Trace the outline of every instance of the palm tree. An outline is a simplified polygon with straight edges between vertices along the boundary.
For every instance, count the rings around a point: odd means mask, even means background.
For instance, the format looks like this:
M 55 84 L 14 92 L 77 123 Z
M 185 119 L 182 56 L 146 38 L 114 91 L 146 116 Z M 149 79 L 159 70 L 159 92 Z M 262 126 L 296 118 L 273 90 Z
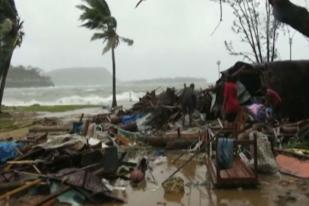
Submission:
M 1 111 L 2 101 L 8 72 L 13 54 L 16 47 L 21 45 L 24 33 L 22 30 L 23 22 L 19 19 L 18 13 L 16 9 L 14 0 L 0 0 L 0 52 L 1 56 L 0 61 L 0 113 Z
M 81 25 L 89 29 L 98 31 L 93 34 L 91 40 L 102 40 L 105 45 L 103 50 L 103 54 L 110 50 L 112 55 L 113 79 L 113 94 L 112 107 L 117 106 L 116 93 L 116 70 L 115 53 L 115 49 L 119 44 L 120 40 L 126 43 L 130 46 L 133 44 L 133 40 L 119 36 L 116 31 L 117 27 L 117 23 L 116 19 L 112 16 L 108 5 L 105 0 L 84 0 L 85 4 L 80 5 L 76 6 L 83 11 L 80 17 L 80 21 L 85 22 Z

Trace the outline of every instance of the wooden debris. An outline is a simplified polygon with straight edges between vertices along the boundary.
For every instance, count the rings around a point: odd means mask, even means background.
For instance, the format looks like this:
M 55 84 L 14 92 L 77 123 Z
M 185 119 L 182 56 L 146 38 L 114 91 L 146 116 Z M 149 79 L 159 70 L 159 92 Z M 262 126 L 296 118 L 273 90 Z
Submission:
M 0 201 L 3 200 L 9 201 L 11 196 L 12 196 L 18 193 L 28 189 L 41 183 L 42 181 L 41 179 L 37 179 L 30 182 L 27 182 L 22 186 L 15 189 L 4 194 L 0 196 Z

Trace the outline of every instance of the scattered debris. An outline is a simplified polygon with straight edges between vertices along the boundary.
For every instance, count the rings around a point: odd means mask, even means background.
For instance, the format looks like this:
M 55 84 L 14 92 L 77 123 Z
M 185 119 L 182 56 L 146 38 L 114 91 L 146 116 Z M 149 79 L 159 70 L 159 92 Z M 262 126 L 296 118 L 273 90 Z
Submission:
M 270 119 L 260 117 L 264 115 L 252 112 L 252 108 L 245 105 L 236 117 L 236 121 L 229 127 L 220 119 L 220 115 L 216 114 L 216 105 L 222 97 L 218 91 L 219 80 L 217 87 L 195 91 L 196 100 L 195 111 L 190 111 L 190 126 L 182 124 L 185 114 L 181 105 L 183 91 L 169 88 L 157 95 L 155 90 L 148 92 L 129 110 L 125 110 L 121 107 L 114 108 L 110 113 L 86 117 L 82 114 L 78 121 L 72 121 L 70 126 L 64 125 L 56 119 L 44 119 L 35 123 L 40 125 L 30 129 L 29 134 L 23 139 L 16 141 L 9 139 L 0 143 L 0 202 L 10 203 L 11 199 L 18 199 L 18 192 L 25 194 L 32 188 L 38 188 L 44 186 L 48 188 L 47 194 L 33 205 L 41 205 L 53 201 L 74 205 L 82 205 L 89 202 L 93 203 L 111 200 L 121 202 L 126 202 L 126 195 L 119 195 L 126 192 L 126 186 L 130 181 L 133 186 L 149 181 L 157 186 L 159 183 L 155 175 L 154 168 L 172 163 L 181 162 L 173 173 L 161 183 L 165 193 L 185 193 L 185 182 L 181 177 L 173 177 L 196 157 L 201 156 L 202 163 L 206 165 L 212 181 L 215 186 L 232 186 L 241 187 L 247 184 L 256 185 L 258 181 L 258 172 L 273 174 L 278 171 L 277 162 L 281 172 L 291 174 L 299 177 L 308 178 L 307 169 L 296 170 L 308 162 L 297 158 L 309 159 L 306 150 L 295 149 L 301 144 L 308 145 L 309 121 L 287 122 Z M 242 81 L 239 94 L 242 98 L 243 105 L 256 96 L 251 93 L 254 88 L 247 88 L 247 83 Z M 291 157 L 286 157 L 281 154 L 275 156 L 278 151 L 277 147 L 283 147 L 292 144 L 298 155 Z M 170 162 L 165 155 L 166 149 L 186 149 L 181 152 Z M 164 149 L 146 152 L 148 145 Z M 158 205 L 166 205 L 166 202 L 157 202 Z M 124 180 L 126 184 L 117 184 Z M 181 159 L 185 154 L 188 159 Z M 252 72 L 253 77 L 259 73 Z
M 173 177 L 166 181 L 162 184 L 163 187 L 165 192 L 168 193 L 183 193 L 185 192 L 184 185 L 184 180 L 182 178 L 178 177 Z

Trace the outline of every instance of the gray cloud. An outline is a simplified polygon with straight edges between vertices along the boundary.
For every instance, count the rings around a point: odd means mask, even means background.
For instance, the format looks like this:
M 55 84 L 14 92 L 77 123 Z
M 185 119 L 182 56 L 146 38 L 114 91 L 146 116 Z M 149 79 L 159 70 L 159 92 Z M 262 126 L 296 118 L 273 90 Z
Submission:
M 219 19 L 219 5 L 211 1 L 203 0 L 147 0 L 138 9 L 134 9 L 137 0 L 108 0 L 112 13 L 118 20 L 118 34 L 135 39 L 135 44 L 131 47 L 121 45 L 117 50 L 117 74 L 120 79 L 127 80 L 157 77 L 169 77 L 182 76 L 203 77 L 213 81 L 218 77 L 216 61 L 220 59 L 222 63 L 222 68 L 226 68 L 233 64 L 239 58 L 229 56 L 224 47 L 223 40 L 233 40 L 237 43 L 238 37 L 230 31 L 232 15 L 229 8 L 224 8 L 224 21 L 214 35 L 210 35 L 217 24 Z M 20 15 L 25 21 L 24 25 L 26 34 L 24 43 L 20 49 L 16 50 L 12 63 L 38 66 L 46 70 L 77 66 L 101 66 L 111 70 L 110 54 L 101 55 L 102 45 L 101 41 L 89 42 L 92 32 L 79 26 L 81 23 L 78 19 L 80 12 L 75 6 L 83 1 L 77 0 L 16 0 L 17 5 Z M 308 40 L 296 33 L 294 44 L 293 57 L 299 59 L 308 58 Z M 288 58 L 288 50 L 287 37 L 282 37 L 280 41 L 280 59 Z M 241 44 L 235 44 L 240 49 L 245 48 Z

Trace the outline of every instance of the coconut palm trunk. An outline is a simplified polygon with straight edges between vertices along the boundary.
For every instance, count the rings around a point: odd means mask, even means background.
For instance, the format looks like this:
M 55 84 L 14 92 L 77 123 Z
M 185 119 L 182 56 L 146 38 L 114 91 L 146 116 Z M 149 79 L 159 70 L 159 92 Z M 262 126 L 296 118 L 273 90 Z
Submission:
M 2 77 L 0 78 L 1 82 L 0 87 L 0 114 L 2 111 L 2 102 L 4 94 L 5 84 L 6 86 L 6 81 L 8 73 L 10 66 L 11 60 L 13 53 L 12 51 L 8 56 L 8 58 L 3 61 L 5 61 L 3 65 L 4 66 L 3 71 Z
M 112 54 L 112 59 L 113 75 L 113 89 L 112 87 L 113 91 L 112 104 L 112 107 L 116 107 L 117 106 L 116 93 L 116 69 L 115 54 L 115 49 L 113 46 L 111 50 Z

